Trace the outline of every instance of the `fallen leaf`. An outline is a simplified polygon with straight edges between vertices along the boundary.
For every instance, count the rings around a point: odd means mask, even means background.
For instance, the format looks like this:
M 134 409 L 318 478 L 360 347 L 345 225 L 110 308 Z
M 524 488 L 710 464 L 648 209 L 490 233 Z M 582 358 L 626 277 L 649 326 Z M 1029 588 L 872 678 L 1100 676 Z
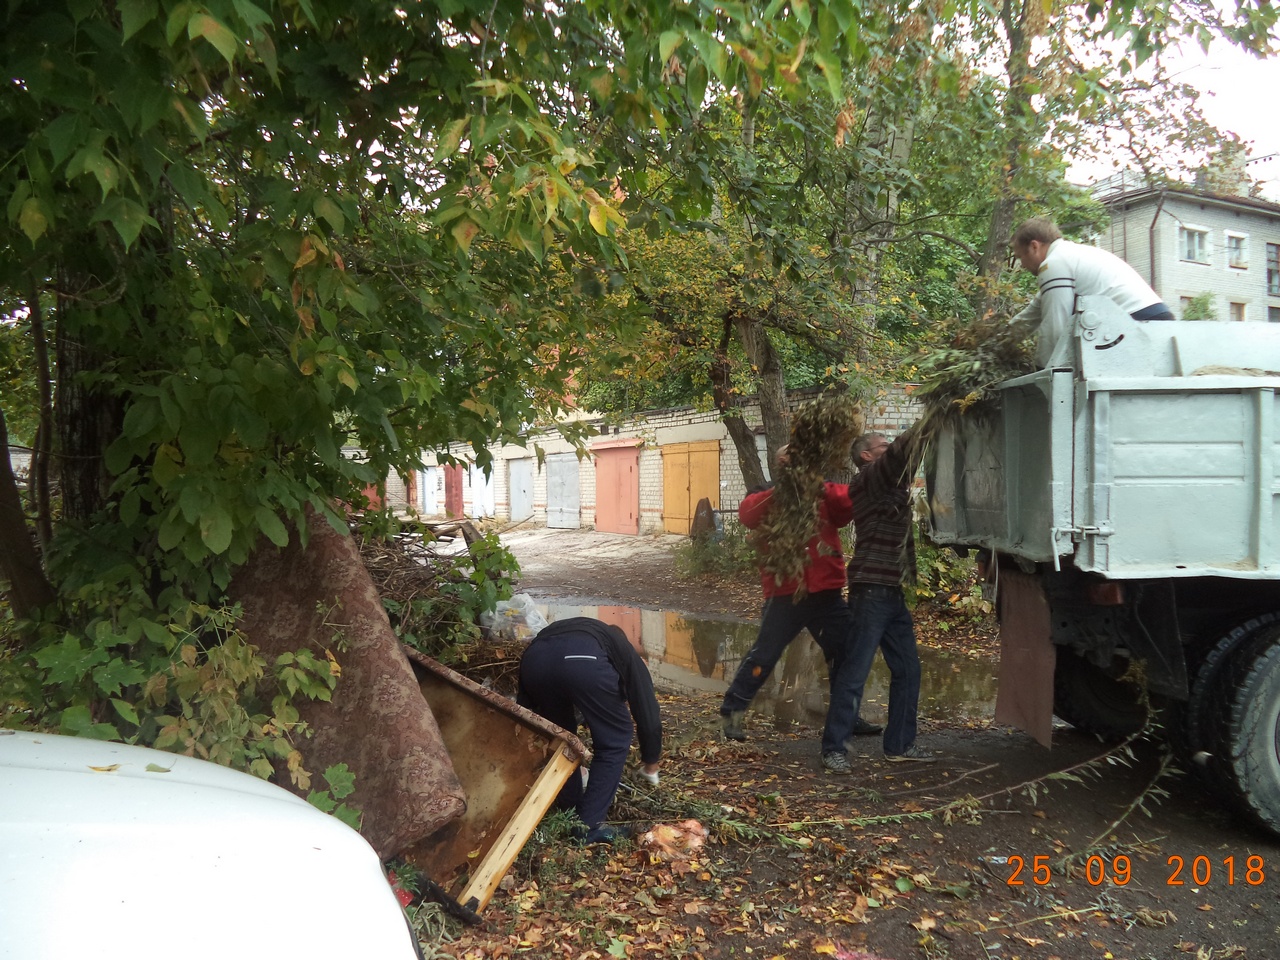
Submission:
M 677 824 L 658 824 L 639 838 L 638 845 L 652 856 L 660 860 L 685 862 L 687 873 L 689 856 L 702 848 L 708 835 L 707 828 L 698 821 L 691 819 Z
M 119 769 L 120 764 L 114 764 L 106 766 L 94 766 L 90 765 L 89 769 L 98 772 L 113 772 Z

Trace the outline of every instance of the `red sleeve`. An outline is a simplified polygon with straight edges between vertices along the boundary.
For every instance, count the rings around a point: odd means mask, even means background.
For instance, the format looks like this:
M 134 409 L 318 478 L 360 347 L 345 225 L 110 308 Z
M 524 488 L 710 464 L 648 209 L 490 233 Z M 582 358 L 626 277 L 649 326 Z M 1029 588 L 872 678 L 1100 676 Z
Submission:
M 834 527 L 841 527 L 851 522 L 853 518 L 852 502 L 849 485 L 827 482 L 824 486 L 824 501 L 828 520 Z
M 772 487 L 748 494 L 740 503 L 738 510 L 739 519 L 744 526 L 750 529 L 754 529 L 762 522 L 772 498 Z

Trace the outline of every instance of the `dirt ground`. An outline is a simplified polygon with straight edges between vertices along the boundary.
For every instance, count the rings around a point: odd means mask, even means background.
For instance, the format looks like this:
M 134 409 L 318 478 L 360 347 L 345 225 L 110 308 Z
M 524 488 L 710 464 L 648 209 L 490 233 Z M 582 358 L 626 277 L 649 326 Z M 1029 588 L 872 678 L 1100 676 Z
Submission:
M 934 765 L 885 764 L 876 737 L 855 740 L 852 777 L 829 776 L 817 761 L 818 730 L 796 724 L 785 730 L 749 715 L 747 744 L 719 739 L 715 695 L 661 695 L 668 749 L 660 788 L 627 781 L 612 814 L 639 830 L 700 813 L 714 824 L 706 847 L 669 860 L 630 842 L 572 855 L 548 848 L 527 849 L 486 911 L 486 926 L 469 929 L 446 950 L 455 957 L 625 957 L 658 956 L 790 958 L 828 956 L 858 960 L 1140 960 L 1280 957 L 1280 842 L 1234 822 L 1187 776 L 1162 771 L 1163 750 L 1146 740 L 1118 749 L 1063 727 L 1048 751 L 1020 732 L 982 722 L 965 726 L 922 716 L 920 744 L 938 756 Z M 599 601 L 753 620 L 759 612 L 758 586 L 751 577 L 735 583 L 680 578 L 671 559 L 678 537 L 624 538 L 587 532 L 519 531 L 502 537 L 523 565 L 522 588 L 536 597 Z M 957 641 L 970 656 L 994 657 L 992 624 L 941 632 L 936 611 L 919 611 L 922 653 Z

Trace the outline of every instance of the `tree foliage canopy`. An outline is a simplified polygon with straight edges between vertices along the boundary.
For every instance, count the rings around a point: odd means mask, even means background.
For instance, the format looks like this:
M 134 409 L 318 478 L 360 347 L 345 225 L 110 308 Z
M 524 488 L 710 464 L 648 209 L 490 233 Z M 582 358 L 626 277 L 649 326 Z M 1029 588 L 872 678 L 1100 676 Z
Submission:
M 325 0 L 125 0 L 119 3 L 14 0 L 0 17 L 0 55 L 7 73 L 0 104 L 1 287 L 7 307 L 6 343 L 41 345 L 30 380 L 53 391 L 34 436 L 37 459 L 52 467 L 48 485 L 34 481 L 43 563 L 4 569 L 11 583 L 47 577 L 50 592 L 11 592 L 56 604 L 14 603 L 21 617 L 44 609 L 42 627 L 27 625 L 9 663 L 25 720 L 111 735 L 138 729 L 139 689 L 193 637 L 199 646 L 221 642 L 228 623 L 214 612 L 231 574 L 261 539 L 283 544 L 311 506 L 337 521 L 334 499 L 358 500 L 361 487 L 453 440 L 470 440 L 483 464 L 487 445 L 560 406 L 590 330 L 590 312 L 564 290 L 590 297 L 627 265 L 618 237 L 627 217 L 667 224 L 710 207 L 709 181 L 691 174 L 654 204 L 647 189 L 668 156 L 681 156 L 687 171 L 714 164 L 718 142 L 697 125 L 707 87 L 835 90 L 858 25 L 850 0 L 756 4 L 603 0 L 534 7 L 514 0 L 448 0 L 419 4 Z M 6 558 L 30 546 L 22 524 L 0 530 Z
M 858 122 L 895 123 L 930 90 L 964 92 L 964 65 L 934 43 L 941 24 L 990 16 L 987 3 L 902 0 L 866 5 L 847 0 L 580 0 L 535 6 L 516 0 L 118 0 L 11 0 L 0 13 L 0 202 L 0 420 L 35 447 L 31 508 L 25 512 L 6 470 L 0 479 L 0 554 L 14 614 L 0 669 L 0 694 L 21 721 L 110 736 L 155 737 L 164 717 L 194 724 L 196 679 L 223 669 L 254 688 L 257 666 L 234 643 L 234 616 L 220 608 L 226 583 L 256 545 L 304 534 L 308 506 L 340 523 L 334 501 L 358 501 L 362 487 L 455 440 L 470 441 L 482 466 L 490 442 L 519 438 L 525 423 L 560 410 L 588 350 L 600 351 L 598 297 L 624 288 L 636 247 L 623 243 L 627 229 L 661 231 L 707 219 L 724 203 L 751 277 L 769 278 L 770 291 L 719 291 L 792 320 L 825 295 L 861 283 L 857 256 L 828 257 L 821 288 L 802 287 L 818 241 L 833 249 L 922 182 L 873 136 L 840 155 Z M 1178 19 L 1176 2 L 1162 20 L 1140 4 L 1095 5 L 1091 16 L 1157 47 Z M 1247 29 L 1272 27 L 1270 5 L 1241 0 Z M 755 123 L 770 130 L 771 149 L 754 146 Z M 611 328 L 633 322 L 631 310 L 608 314 Z

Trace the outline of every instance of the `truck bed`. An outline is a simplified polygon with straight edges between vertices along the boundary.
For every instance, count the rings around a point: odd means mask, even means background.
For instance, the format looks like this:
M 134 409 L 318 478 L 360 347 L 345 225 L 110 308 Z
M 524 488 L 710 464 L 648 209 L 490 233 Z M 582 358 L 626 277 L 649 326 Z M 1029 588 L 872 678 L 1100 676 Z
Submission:
M 1217 576 L 1265 580 L 1280 576 L 1280 513 L 1277 509 L 1280 426 L 1276 396 L 1280 383 L 1280 329 L 1269 324 L 1204 321 L 1135 322 L 1105 298 L 1085 297 L 1073 331 L 1054 353 L 1053 367 L 1001 384 L 1002 402 L 998 413 L 961 419 L 938 437 L 928 469 L 932 535 L 939 543 L 981 547 L 1057 566 L 1069 557 L 1076 568 L 1116 579 Z

